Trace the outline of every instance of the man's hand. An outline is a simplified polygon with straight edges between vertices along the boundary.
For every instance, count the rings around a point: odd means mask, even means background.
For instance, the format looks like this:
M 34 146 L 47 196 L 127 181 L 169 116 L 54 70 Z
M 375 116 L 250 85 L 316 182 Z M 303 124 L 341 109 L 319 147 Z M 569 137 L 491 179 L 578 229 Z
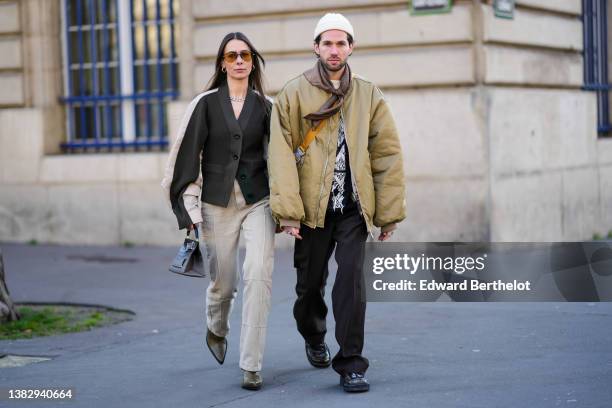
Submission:
M 387 232 L 381 232 L 378 238 L 379 241 L 385 241 L 389 239 L 392 236 L 393 232 L 394 231 L 389 231 Z
M 299 233 L 300 229 L 295 227 L 286 226 L 282 226 L 282 231 L 296 238 L 301 240 L 302 238 Z

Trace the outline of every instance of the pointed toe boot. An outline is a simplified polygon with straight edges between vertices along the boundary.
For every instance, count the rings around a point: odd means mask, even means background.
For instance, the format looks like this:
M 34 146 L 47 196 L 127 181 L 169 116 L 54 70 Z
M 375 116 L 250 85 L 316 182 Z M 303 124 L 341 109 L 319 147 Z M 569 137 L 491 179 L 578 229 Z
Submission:
M 258 390 L 262 387 L 263 381 L 260 372 L 250 371 L 243 370 L 243 375 L 242 388 L 249 390 Z
M 227 349 L 227 341 L 225 337 L 221 337 L 216 335 L 209 330 L 207 330 L 206 339 L 206 343 L 211 353 L 216 360 L 219 364 L 223 364 L 226 355 Z

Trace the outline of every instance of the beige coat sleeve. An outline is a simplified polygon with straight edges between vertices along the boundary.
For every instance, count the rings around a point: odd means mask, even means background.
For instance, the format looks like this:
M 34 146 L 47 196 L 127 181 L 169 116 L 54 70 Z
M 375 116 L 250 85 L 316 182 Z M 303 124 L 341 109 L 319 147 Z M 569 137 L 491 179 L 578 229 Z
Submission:
M 402 150 L 394 119 L 381 91 L 375 87 L 372 96 L 372 107 L 370 119 L 369 149 L 375 196 L 375 212 L 373 221 L 375 226 L 383 227 L 402 221 L 406 216 L 405 191 L 405 180 L 404 176 Z
M 203 180 L 201 170 L 202 148 L 207 132 L 204 121 L 205 115 L 202 110 L 201 99 L 210 92 L 205 92 L 197 96 L 188 106 L 181 122 L 176 139 L 170 150 L 167 160 L 163 179 L 161 183 L 167 201 L 177 218 L 179 229 L 185 228 L 189 225 L 203 222 L 200 207 L 200 197 Z
M 276 96 L 272 111 L 270 129 L 270 139 L 268 165 L 270 192 L 270 205 L 273 216 L 277 221 L 282 220 L 298 222 L 304 219 L 304 208 L 300 193 L 300 186 L 297 168 L 293 151 L 292 132 L 289 116 L 290 105 L 287 96 L 283 90 Z

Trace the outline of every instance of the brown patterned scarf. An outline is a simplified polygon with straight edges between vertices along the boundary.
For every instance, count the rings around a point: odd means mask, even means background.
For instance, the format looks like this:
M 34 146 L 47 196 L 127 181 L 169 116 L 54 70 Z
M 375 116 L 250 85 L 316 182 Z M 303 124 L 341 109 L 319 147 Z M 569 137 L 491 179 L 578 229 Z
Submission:
M 310 84 L 327 92 L 332 94 L 330 98 L 321 106 L 317 112 L 310 113 L 304 116 L 305 119 L 315 121 L 315 125 L 320 121 L 329 118 L 338 112 L 342 106 L 344 101 L 344 97 L 350 88 L 351 82 L 351 71 L 349 65 L 345 65 L 344 71 L 340 80 L 340 85 L 338 89 L 334 88 L 327 71 L 319 59 L 314 67 L 304 72 L 303 74 Z

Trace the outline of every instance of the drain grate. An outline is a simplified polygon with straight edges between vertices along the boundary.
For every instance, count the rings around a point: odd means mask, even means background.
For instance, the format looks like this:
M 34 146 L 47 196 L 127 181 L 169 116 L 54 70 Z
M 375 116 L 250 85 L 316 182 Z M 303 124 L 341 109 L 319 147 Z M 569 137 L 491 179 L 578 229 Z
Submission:
M 139 261 L 137 258 L 121 257 L 113 257 L 102 255 L 69 255 L 65 257 L 70 260 L 75 260 L 96 263 L 135 263 Z

